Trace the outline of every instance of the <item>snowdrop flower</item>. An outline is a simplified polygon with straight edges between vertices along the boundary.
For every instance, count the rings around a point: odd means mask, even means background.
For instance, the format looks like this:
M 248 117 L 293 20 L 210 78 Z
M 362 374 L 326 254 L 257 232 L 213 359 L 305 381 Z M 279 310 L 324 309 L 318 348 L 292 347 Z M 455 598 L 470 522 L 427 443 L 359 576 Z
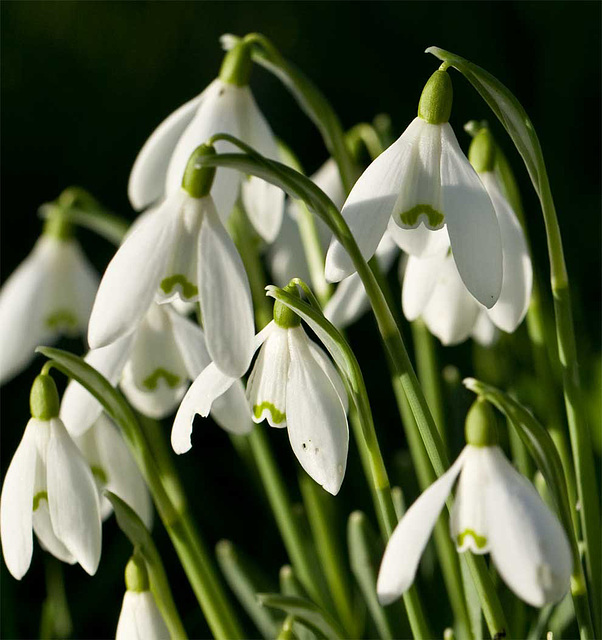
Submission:
M 142 414 L 157 419 L 161 419 L 171 414 L 179 404 L 189 385 L 211 361 L 202 329 L 192 321 L 181 316 L 168 305 L 160 305 L 153 303 L 133 334 L 123 337 L 111 345 L 90 351 L 86 356 L 85 360 L 115 386 L 119 385 L 130 403 Z M 61 405 L 60 415 L 72 436 L 82 436 L 103 412 L 100 403 L 76 381 L 71 381 L 67 387 Z M 237 433 L 249 429 L 251 420 L 242 385 L 238 380 L 212 408 L 212 417 L 227 430 Z
M 64 425 L 58 416 L 59 402 L 56 386 L 50 376 L 41 374 L 34 381 L 30 397 L 31 417 L 7 471 L 0 499 L 0 531 L 5 562 L 11 574 L 17 579 L 21 579 L 30 566 L 33 550 L 33 529 L 42 547 L 59 559 L 70 564 L 78 562 L 91 576 L 97 571 L 101 552 L 101 525 L 99 499 L 93 476 L 85 460 L 68 434 Z
M 459 552 L 469 550 L 477 554 L 489 553 L 500 576 L 517 596 L 532 606 L 540 607 L 560 600 L 568 592 L 572 567 L 572 554 L 566 534 L 557 518 L 543 502 L 533 485 L 516 471 L 497 444 L 493 411 L 486 401 L 478 399 L 468 413 L 466 424 L 466 447 L 452 466 L 417 499 L 396 527 L 385 551 L 378 578 L 377 591 L 381 604 L 391 603 L 407 590 L 413 582 L 419 561 L 441 511 L 459 475 L 458 487 L 450 521 L 450 532 Z
M 247 384 L 247 395 L 255 423 L 267 419 L 272 427 L 287 427 L 291 446 L 302 467 L 316 482 L 333 495 L 338 493 L 344 477 L 348 450 L 347 397 L 338 373 L 324 352 L 309 340 L 296 314 L 277 301 L 274 306 L 274 319 L 256 336 L 255 347 L 260 350 Z M 234 382 L 211 363 L 193 384 L 184 399 L 176 417 L 172 431 L 172 445 L 176 453 L 183 453 L 191 448 L 192 422 L 196 413 L 206 416 L 215 395 Z
M 68 224 L 56 214 L 47 221 L 42 235 L 27 258 L 6 281 L 0 292 L 0 385 L 21 372 L 33 360 L 35 348 L 41 344 L 47 345 L 55 342 L 61 334 L 75 336 L 85 331 L 98 285 L 98 277 L 73 237 Z
M 216 170 L 198 166 L 198 157 L 216 152 L 212 147 L 201 145 L 191 155 L 179 191 L 170 194 L 162 204 L 144 218 L 128 236 L 108 266 L 101 282 L 91 315 L 88 336 L 92 349 L 103 347 L 133 332 L 155 299 L 162 304 L 178 298 L 188 302 L 198 300 L 201 308 L 209 353 L 218 366 L 228 375 L 239 376 L 247 369 L 251 358 L 254 325 L 250 289 L 243 263 L 233 242 L 218 217 L 209 191 Z
M 112 513 L 112 504 L 103 494 L 103 490 L 108 490 L 118 496 L 134 510 L 149 529 L 152 525 L 152 502 L 144 480 L 119 430 L 107 416 L 102 414 L 86 432 L 72 439 L 85 458 L 92 472 L 99 492 L 101 517 L 103 521 Z
M 268 158 L 277 159 L 277 145 L 272 131 L 255 103 L 248 84 L 252 63 L 248 44 L 242 42 L 226 54 L 219 76 L 200 95 L 186 103 L 164 120 L 145 143 L 136 160 L 129 179 L 128 194 L 133 207 L 139 211 L 161 198 L 178 192 L 187 161 L 194 149 L 216 133 L 227 133 L 240 139 Z M 211 192 L 221 220 L 225 223 L 237 199 L 242 186 L 242 195 L 247 214 L 259 234 L 268 242 L 272 242 L 278 233 L 282 218 L 284 194 L 281 190 L 255 177 L 245 178 L 237 170 L 219 168 Z M 219 153 L 237 151 L 229 142 L 217 141 L 216 148 Z
M 472 335 L 485 345 L 491 344 L 496 336 L 496 327 L 508 333 L 514 332 L 527 313 L 532 291 L 532 266 L 523 230 L 514 211 L 502 193 L 493 170 L 494 156 L 494 146 L 490 133 L 483 129 L 473 140 L 470 150 L 470 158 L 489 194 L 495 210 L 501 233 L 503 262 L 503 279 L 500 297 L 495 305 L 488 309 L 473 298 L 464 284 L 449 250 L 445 250 L 434 256 L 425 258 L 409 257 L 404 277 L 402 296 L 402 306 L 406 317 L 410 322 L 421 316 L 431 332 L 447 345 L 460 343 Z
M 454 260 L 464 283 L 473 296 L 490 309 L 498 299 L 502 283 L 502 255 L 500 231 L 491 200 L 476 173 L 462 152 L 448 120 L 451 111 L 452 93 L 451 81 L 446 71 L 438 70 L 428 81 L 420 100 L 418 114 L 399 139 L 377 158 L 356 182 L 341 211 L 358 244 L 364 258 L 369 259 L 374 253 L 386 228 L 401 248 L 411 254 L 425 256 L 437 253 L 450 241 Z M 354 272 L 353 263 L 340 243 L 333 238 L 326 260 L 326 278 L 334 283 Z
M 141 557 L 135 554 L 129 561 L 126 567 L 125 574 L 126 590 L 116 632 L 116 640 L 167 640 L 171 637 L 150 590 L 148 574 L 144 561 Z

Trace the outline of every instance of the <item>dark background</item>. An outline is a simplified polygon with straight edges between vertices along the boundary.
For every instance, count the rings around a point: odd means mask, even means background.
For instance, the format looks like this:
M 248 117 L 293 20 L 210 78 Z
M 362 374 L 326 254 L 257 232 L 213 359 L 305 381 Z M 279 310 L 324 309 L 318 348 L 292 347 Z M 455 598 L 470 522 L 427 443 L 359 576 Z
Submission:
M 389 112 L 398 135 L 414 116 L 421 88 L 438 63 L 422 51 L 432 44 L 461 54 L 492 72 L 517 95 L 533 122 L 541 140 L 555 198 L 575 300 L 574 307 L 586 377 L 592 370 L 591 355 L 600 353 L 600 2 L 17 2 L 4 0 L 0 5 L 1 24 L 2 226 L 1 276 L 3 281 L 27 254 L 41 229 L 35 210 L 70 184 L 83 185 L 112 210 L 133 219 L 126 195 L 127 176 L 138 150 L 154 127 L 175 108 L 199 92 L 216 76 L 222 55 L 217 39 L 221 34 L 260 31 L 272 39 L 281 52 L 307 73 L 331 100 L 346 129 L 381 112 Z M 223 433 L 208 422 L 197 426 L 193 451 L 178 461 L 200 526 L 212 546 L 221 537 L 231 538 L 264 565 L 274 580 L 286 556 L 259 496 L 249 488 L 245 472 Z M 122 571 L 130 551 L 112 519 L 105 525 L 103 557 L 97 577 L 89 578 L 78 566 L 66 569 L 66 584 L 77 637 L 108 637 L 114 634 L 123 590 Z M 311 172 L 327 157 L 319 135 L 280 83 L 258 67 L 251 82 L 256 99 L 276 134 L 296 151 Z M 42 553 L 36 545 L 32 567 L 20 584 L 12 579 L 2 564 L 2 637 L 32 637 L 38 633 L 40 602 L 44 594 Z M 395 449 L 401 444 L 397 414 L 388 390 L 373 380 L 384 367 L 369 317 L 350 332 L 367 376 L 381 438 Z M 2 389 L 2 468 L 4 473 L 28 419 L 28 387 L 36 370 L 35 366 Z M 542 217 L 520 159 L 496 121 L 493 129 L 514 164 L 523 192 L 536 263 L 547 281 L 547 259 Z M 166 537 L 158 525 L 156 533 L 178 604 L 191 636 L 203 636 L 207 631 Z M 463 147 L 468 145 L 462 126 L 467 119 L 494 118 L 471 86 L 453 70 L 455 99 L 451 122 Z M 368 503 L 353 443 L 350 464 L 338 505 L 342 514 Z M 112 246 L 84 231 L 80 240 L 101 273 L 113 252 Z M 274 429 L 268 433 L 293 484 L 296 467 L 284 433 Z M 441 352 L 442 362 L 467 362 L 467 346 Z M 61 344 L 81 352 L 82 346 L 75 342 Z M 470 364 L 462 364 L 462 375 L 471 374 Z

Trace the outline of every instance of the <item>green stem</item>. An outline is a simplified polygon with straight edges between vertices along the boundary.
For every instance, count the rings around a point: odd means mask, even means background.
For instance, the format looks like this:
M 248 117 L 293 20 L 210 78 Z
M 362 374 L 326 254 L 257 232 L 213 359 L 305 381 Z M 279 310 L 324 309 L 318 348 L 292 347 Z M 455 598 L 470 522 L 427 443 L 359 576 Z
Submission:
M 65 590 L 63 571 L 61 563 L 51 555 L 45 554 L 44 560 L 47 595 L 42 607 L 42 618 L 40 626 L 40 638 L 44 639 L 57 638 L 67 638 L 71 636 L 73 629 L 72 621 Z

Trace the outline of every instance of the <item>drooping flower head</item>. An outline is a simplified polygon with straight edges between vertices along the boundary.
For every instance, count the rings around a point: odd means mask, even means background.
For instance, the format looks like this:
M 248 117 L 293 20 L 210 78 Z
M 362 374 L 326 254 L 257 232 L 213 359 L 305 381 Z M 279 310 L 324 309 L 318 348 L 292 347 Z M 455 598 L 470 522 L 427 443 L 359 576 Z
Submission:
M 500 231 L 491 201 L 483 185 L 461 150 L 449 122 L 452 100 L 451 80 L 443 68 L 431 75 L 421 96 L 417 116 L 398 140 L 372 162 L 355 184 L 341 211 L 364 257 L 368 259 L 373 255 L 386 229 L 402 249 L 413 255 L 424 256 L 437 253 L 450 242 L 454 260 L 463 282 L 474 297 L 488 308 L 492 307 L 499 297 L 502 281 L 502 256 Z M 336 283 L 354 271 L 352 261 L 336 238 L 329 248 L 326 263 L 326 277 Z
M 33 530 L 43 548 L 61 560 L 72 564 L 78 562 L 91 576 L 97 571 L 101 552 L 101 524 L 99 498 L 92 472 L 59 417 L 59 399 L 55 384 L 50 376 L 41 373 L 34 381 L 30 397 L 31 417 L 7 471 L 0 499 L 0 531 L 5 562 L 11 574 L 20 580 L 30 567 L 33 550 Z
M 454 464 L 416 500 L 398 524 L 387 545 L 378 576 L 377 591 L 381 604 L 388 604 L 405 592 L 413 583 L 419 561 L 438 518 L 458 477 L 458 486 L 450 520 L 450 532 L 459 552 L 470 551 L 477 554 L 489 553 L 501 578 L 518 597 L 537 608 L 558 601 L 569 591 L 572 568 L 572 556 L 567 536 L 560 522 L 542 500 L 533 485 L 515 470 L 498 445 L 493 411 L 485 400 L 478 399 L 468 413 L 466 423 L 466 446 Z

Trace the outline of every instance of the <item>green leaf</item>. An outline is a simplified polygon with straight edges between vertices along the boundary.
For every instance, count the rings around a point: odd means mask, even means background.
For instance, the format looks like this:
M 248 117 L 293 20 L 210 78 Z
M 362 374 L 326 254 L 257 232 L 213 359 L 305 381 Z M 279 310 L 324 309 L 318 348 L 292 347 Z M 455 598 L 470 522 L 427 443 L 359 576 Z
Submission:
M 175 639 L 186 639 L 187 635 L 179 616 L 172 595 L 162 561 L 150 534 L 142 521 L 134 511 L 122 500 L 110 491 L 105 491 L 105 495 L 111 503 L 114 509 L 118 525 L 137 551 L 141 554 L 146 563 L 149 574 L 151 589 L 158 607 L 168 627 L 171 637 Z
M 347 637 L 345 633 L 332 618 L 317 605 L 310 601 L 302 598 L 291 596 L 285 596 L 278 594 L 258 594 L 258 599 L 261 605 L 272 608 L 278 609 L 295 618 L 301 621 L 315 632 L 328 639 L 335 639 L 342 640 Z

